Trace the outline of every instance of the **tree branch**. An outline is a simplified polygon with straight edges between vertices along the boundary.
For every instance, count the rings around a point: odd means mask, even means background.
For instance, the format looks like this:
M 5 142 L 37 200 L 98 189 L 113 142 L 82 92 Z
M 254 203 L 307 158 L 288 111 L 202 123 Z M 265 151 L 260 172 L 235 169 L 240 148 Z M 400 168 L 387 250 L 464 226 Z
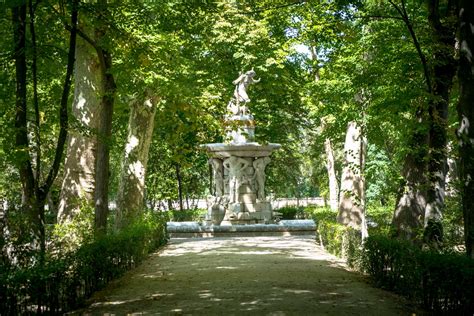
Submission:
M 399 13 L 407 28 L 411 36 L 419 57 L 423 67 L 427 88 L 428 93 L 432 93 L 431 77 L 426 57 L 422 51 L 421 46 L 419 42 L 410 20 L 407 13 L 404 0 L 402 0 L 402 8 L 398 7 L 392 0 L 387 0 L 395 9 Z
M 54 160 L 46 180 L 41 190 L 45 197 L 58 173 L 64 150 L 64 146 L 67 138 L 68 130 L 68 112 L 67 103 L 71 85 L 75 59 L 76 36 L 77 32 L 78 8 L 79 0 L 72 0 L 71 19 L 71 27 L 69 48 L 68 57 L 68 61 L 66 73 L 60 107 L 60 131 L 56 148 Z

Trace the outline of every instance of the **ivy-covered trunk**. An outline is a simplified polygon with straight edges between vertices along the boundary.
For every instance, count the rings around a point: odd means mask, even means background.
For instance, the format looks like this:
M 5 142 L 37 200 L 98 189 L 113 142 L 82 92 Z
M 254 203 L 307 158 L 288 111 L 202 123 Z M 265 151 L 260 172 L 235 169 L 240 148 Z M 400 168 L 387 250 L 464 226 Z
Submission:
M 410 241 L 414 241 L 419 237 L 418 235 L 423 226 L 423 219 L 427 200 L 426 183 L 426 165 L 423 160 L 424 155 L 416 155 L 416 153 L 410 153 L 405 159 L 402 174 L 404 181 L 401 185 L 400 191 L 397 200 L 392 223 L 393 229 L 396 237 Z M 423 144 L 417 146 L 424 147 Z M 417 150 L 424 150 L 420 148 Z
M 357 230 L 361 230 L 363 237 L 367 236 L 367 230 L 365 218 L 365 179 L 363 173 L 365 161 L 367 141 L 362 133 L 360 126 L 355 122 L 349 122 L 347 129 L 344 150 L 345 159 L 341 177 L 341 187 L 339 207 L 339 212 L 337 218 L 339 223 L 352 227 Z
M 148 154 L 153 134 L 155 113 L 156 113 L 156 100 L 146 95 L 146 100 L 137 100 L 132 103 L 128 126 L 128 135 L 125 147 L 117 199 L 117 224 L 119 228 L 124 226 L 141 212 L 143 207 L 145 188 L 145 178 L 148 160 Z
M 474 129 L 472 125 L 474 124 L 474 64 L 472 59 L 474 50 L 474 35 L 473 31 L 474 19 L 474 2 L 471 0 L 460 0 L 459 11 L 459 16 L 460 28 L 459 35 L 460 51 L 459 70 L 458 75 L 460 87 L 460 95 L 457 109 L 460 125 L 458 132 L 460 161 L 459 168 L 460 174 L 462 206 L 464 219 L 464 232 L 465 236 L 466 252 L 468 256 L 474 259 Z
M 437 1 L 432 0 L 428 2 L 428 21 L 430 25 L 432 37 L 435 44 L 431 88 L 432 94 L 428 109 L 430 119 L 429 138 L 430 153 L 428 163 L 428 171 L 430 184 L 428 191 L 428 199 L 424 216 L 425 236 L 425 240 L 429 242 L 440 242 L 442 239 L 442 229 L 441 220 L 444 207 L 445 191 L 447 167 L 447 148 L 448 108 L 451 88 L 457 65 L 454 56 L 455 32 L 455 24 L 451 22 L 455 20 L 455 11 L 452 5 L 447 6 L 445 15 L 445 22 L 442 23 L 441 11 Z
M 75 52 L 76 58 L 76 66 L 74 74 L 75 88 L 72 109 L 73 124 L 68 136 L 66 158 L 64 166 L 64 172 L 58 211 L 58 222 L 62 223 L 70 221 L 80 212 L 81 206 L 86 205 L 92 206 L 95 187 L 95 170 L 97 142 L 95 134 L 97 129 L 100 112 L 99 108 L 101 91 L 100 78 L 100 68 L 94 48 L 82 38 L 78 38 Z

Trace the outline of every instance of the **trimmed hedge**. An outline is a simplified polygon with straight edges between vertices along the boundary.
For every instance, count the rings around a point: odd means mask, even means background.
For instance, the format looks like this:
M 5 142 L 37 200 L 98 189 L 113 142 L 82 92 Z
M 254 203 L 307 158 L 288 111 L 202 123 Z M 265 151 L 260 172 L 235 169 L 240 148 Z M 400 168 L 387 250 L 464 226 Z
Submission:
M 328 251 L 338 256 L 346 258 L 348 265 L 353 268 L 369 275 L 377 286 L 396 292 L 407 297 L 422 306 L 427 310 L 436 314 L 449 314 L 470 315 L 474 314 L 474 261 L 462 254 L 450 253 L 442 253 L 420 249 L 410 243 L 388 237 L 388 230 L 383 223 L 378 225 L 379 229 L 362 243 L 360 232 L 336 223 L 336 212 L 325 209 L 317 209 L 312 211 L 312 215 L 317 225 L 317 232 L 320 243 Z
M 302 207 L 290 206 L 286 206 L 288 207 L 283 207 L 273 210 L 275 211 L 282 214 L 281 219 L 287 220 L 291 220 L 301 218 L 306 218 L 305 209 Z
M 365 242 L 362 258 L 362 271 L 370 275 L 377 285 L 392 290 L 408 297 L 417 302 L 429 310 L 436 313 L 446 313 L 464 315 L 472 315 L 474 311 L 474 260 L 460 254 L 445 254 L 422 250 L 408 243 L 383 236 L 370 236 Z
M 325 248 L 329 252 L 340 257 L 344 257 L 351 268 L 359 267 L 362 248 L 361 235 L 359 231 L 340 224 L 336 222 L 336 214 L 334 211 L 327 209 L 316 209 L 312 211 L 312 216 L 316 223 L 317 227 L 317 235 L 321 246 Z
M 185 209 L 183 210 L 172 210 L 168 211 L 169 219 L 171 221 L 177 222 L 192 221 L 196 221 L 198 222 L 202 220 L 205 216 L 208 210 L 204 209 Z
M 53 257 L 47 257 L 42 264 L 36 263 L 31 266 L 21 268 L 14 266 L 0 265 L 0 310 L 2 315 L 31 314 L 60 314 L 79 307 L 94 292 L 102 288 L 109 282 L 140 263 L 150 253 L 167 242 L 166 221 L 164 217 L 153 214 L 148 214 L 122 231 L 101 237 L 90 243 L 82 246 L 75 252 Z

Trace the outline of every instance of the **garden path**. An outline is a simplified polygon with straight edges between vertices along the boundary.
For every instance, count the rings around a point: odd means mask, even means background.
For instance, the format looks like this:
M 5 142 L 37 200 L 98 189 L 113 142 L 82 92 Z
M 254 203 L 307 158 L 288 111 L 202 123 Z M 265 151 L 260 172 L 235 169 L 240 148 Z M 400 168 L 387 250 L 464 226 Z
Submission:
M 412 315 L 419 313 L 403 299 L 393 294 L 373 287 L 361 275 L 346 270 L 343 261 L 329 254 L 316 244 L 312 236 L 293 236 L 291 237 L 259 237 L 192 239 L 172 239 L 168 245 L 153 255 L 141 265 L 93 296 L 88 307 L 72 314 L 79 315 L 293 315 Z

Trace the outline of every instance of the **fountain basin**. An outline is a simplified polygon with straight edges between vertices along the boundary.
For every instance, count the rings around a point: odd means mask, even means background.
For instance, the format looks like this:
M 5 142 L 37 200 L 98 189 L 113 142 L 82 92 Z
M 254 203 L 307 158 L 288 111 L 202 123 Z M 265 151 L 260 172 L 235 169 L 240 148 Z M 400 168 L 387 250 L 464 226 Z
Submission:
M 236 144 L 217 143 L 213 143 L 200 145 L 200 147 L 205 148 L 209 154 L 210 153 L 212 157 L 219 158 L 228 158 L 232 156 L 245 157 L 265 157 L 270 156 L 273 151 L 280 148 L 281 144 L 271 143 L 264 145 L 254 142 L 250 143 Z

